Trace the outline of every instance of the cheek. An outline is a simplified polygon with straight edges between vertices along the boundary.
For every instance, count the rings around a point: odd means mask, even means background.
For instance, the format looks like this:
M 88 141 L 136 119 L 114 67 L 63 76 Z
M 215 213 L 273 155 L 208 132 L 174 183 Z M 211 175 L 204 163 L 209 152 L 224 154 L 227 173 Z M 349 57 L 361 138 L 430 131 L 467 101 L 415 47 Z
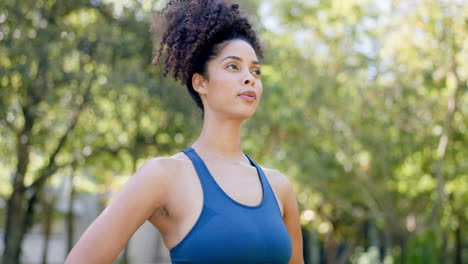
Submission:
M 261 81 L 262 80 L 257 80 L 259 81 L 258 92 L 260 98 L 263 93 L 263 87 Z
M 231 97 L 237 93 L 238 85 L 237 86 L 238 80 L 233 78 L 234 76 L 227 75 L 223 75 L 222 73 L 217 74 L 217 78 L 212 80 L 210 87 L 217 98 L 225 98 L 227 99 Z
M 231 87 L 230 82 L 225 79 L 217 79 L 212 81 L 210 84 L 209 90 L 209 100 L 213 103 L 218 105 L 219 104 L 223 105 L 224 104 L 233 99 L 233 97 L 235 94 L 235 87 Z

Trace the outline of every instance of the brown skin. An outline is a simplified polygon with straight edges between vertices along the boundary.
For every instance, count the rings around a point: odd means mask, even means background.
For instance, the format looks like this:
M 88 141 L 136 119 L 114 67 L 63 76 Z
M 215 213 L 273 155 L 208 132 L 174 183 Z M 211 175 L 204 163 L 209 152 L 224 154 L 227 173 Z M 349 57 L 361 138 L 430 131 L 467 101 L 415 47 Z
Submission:
M 136 230 L 148 219 L 159 231 L 168 249 L 175 247 L 187 234 L 194 225 L 201 212 L 203 201 L 203 194 L 200 182 L 191 161 L 181 152 L 169 157 L 155 158 L 147 161 L 128 181 L 116 195 L 111 203 L 91 225 L 82 236 L 68 256 L 65 263 L 112 263 Z M 258 61 L 254 51 L 249 44 L 241 40 L 232 40 L 225 43 L 218 56 L 208 63 L 208 79 L 196 73 L 192 79 L 194 88 L 201 96 L 204 106 L 204 121 L 201 135 L 192 146 L 202 158 L 218 184 L 231 198 L 243 204 L 253 206 L 258 204 L 262 198 L 262 190 L 256 169 L 251 166 L 241 149 L 241 123 L 254 114 L 262 93 L 262 87 L 259 71 L 261 66 L 253 62 Z M 302 252 L 303 248 L 297 201 L 291 184 L 286 176 L 274 170 L 262 168 L 276 196 L 284 222 L 291 238 L 293 249 L 290 263 L 299 264 L 303 263 Z M 247 90 L 256 91 L 256 101 L 246 101 L 238 95 Z M 240 59 L 224 59 L 229 56 L 234 56 Z

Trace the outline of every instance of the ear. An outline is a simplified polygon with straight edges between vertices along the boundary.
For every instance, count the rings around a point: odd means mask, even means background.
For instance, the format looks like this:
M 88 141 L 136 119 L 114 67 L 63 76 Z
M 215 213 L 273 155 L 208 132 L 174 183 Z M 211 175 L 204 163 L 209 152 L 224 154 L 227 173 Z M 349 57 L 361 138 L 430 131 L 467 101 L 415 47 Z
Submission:
M 207 90 L 205 85 L 205 81 L 204 77 L 200 74 L 198 73 L 194 73 L 192 76 L 192 85 L 195 91 L 196 91 L 200 94 L 206 94 Z

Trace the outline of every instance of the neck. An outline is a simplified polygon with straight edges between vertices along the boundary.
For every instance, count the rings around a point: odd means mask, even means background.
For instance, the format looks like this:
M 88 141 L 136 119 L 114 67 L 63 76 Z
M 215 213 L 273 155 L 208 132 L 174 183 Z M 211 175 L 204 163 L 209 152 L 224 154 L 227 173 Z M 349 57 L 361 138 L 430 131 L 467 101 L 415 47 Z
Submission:
M 192 146 L 194 148 L 203 156 L 207 159 L 217 160 L 236 161 L 246 160 L 246 158 L 242 152 L 241 145 L 241 132 L 242 120 L 227 119 L 217 115 L 213 115 L 209 112 L 204 115 L 203 127 L 200 136 Z

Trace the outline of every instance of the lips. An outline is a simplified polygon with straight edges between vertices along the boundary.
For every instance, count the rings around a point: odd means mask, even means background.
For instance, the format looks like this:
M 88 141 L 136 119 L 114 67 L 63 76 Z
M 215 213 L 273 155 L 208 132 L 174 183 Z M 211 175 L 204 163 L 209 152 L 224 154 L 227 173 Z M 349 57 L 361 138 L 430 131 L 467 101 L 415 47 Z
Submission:
M 252 101 L 256 100 L 256 93 L 253 91 L 246 91 L 242 93 L 239 96 L 244 99 L 248 101 Z

